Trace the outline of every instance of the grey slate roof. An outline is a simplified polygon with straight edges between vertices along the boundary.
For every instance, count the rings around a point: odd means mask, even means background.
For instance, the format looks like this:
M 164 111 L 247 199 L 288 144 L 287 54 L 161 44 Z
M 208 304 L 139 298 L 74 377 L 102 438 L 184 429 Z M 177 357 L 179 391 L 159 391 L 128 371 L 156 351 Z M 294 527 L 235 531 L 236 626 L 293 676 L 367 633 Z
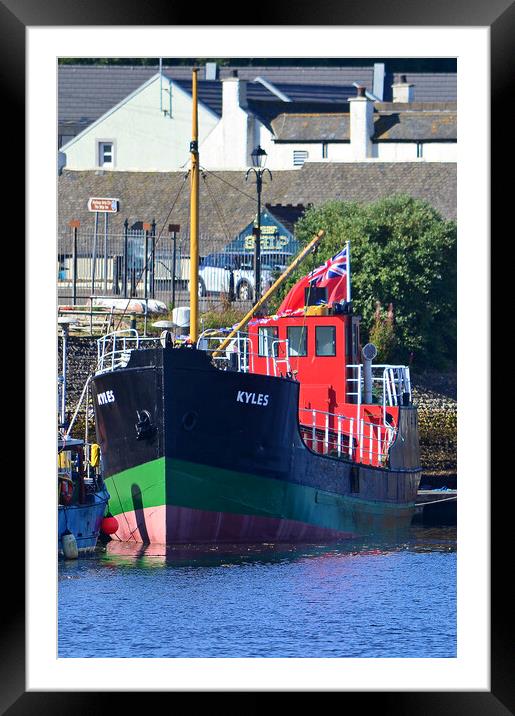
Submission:
M 456 113 L 448 112 L 399 112 L 397 113 L 382 114 L 375 120 L 373 141 L 457 141 L 457 118 Z
M 120 66 L 104 66 L 60 65 L 58 69 L 58 118 L 60 133 L 65 133 L 66 127 L 73 129 L 77 128 L 81 131 L 134 91 L 156 73 L 156 68 Z
M 58 65 L 58 118 L 61 134 L 68 127 L 72 133 L 77 129 L 82 130 L 117 104 L 157 73 L 159 68 L 110 65 Z M 252 81 L 260 76 L 274 83 L 288 84 L 294 99 L 305 98 L 304 85 L 311 85 L 310 96 L 318 94 L 322 102 L 329 96 L 334 97 L 342 87 L 351 87 L 354 81 L 372 86 L 372 68 L 344 68 L 244 67 L 238 69 L 239 77 L 250 81 L 249 99 L 277 99 L 261 85 Z M 203 80 L 199 76 L 199 99 L 221 114 L 221 82 Z M 163 67 L 164 74 L 185 87 L 191 87 L 192 67 Z M 231 76 L 233 68 L 220 68 L 219 79 Z M 323 85 L 332 85 L 332 90 L 324 89 Z
M 109 65 L 58 65 L 58 118 L 60 134 L 76 134 L 101 116 L 139 87 L 158 71 L 157 67 L 144 67 Z M 310 102 L 344 102 L 355 81 L 372 90 L 373 78 L 373 68 L 369 66 L 357 67 L 238 67 L 239 78 L 251 81 L 249 96 L 251 100 L 276 100 L 261 85 L 252 81 L 260 76 L 275 84 L 295 101 Z M 420 72 L 416 73 L 406 73 L 407 81 L 415 84 L 414 95 L 416 101 L 456 101 L 456 73 Z M 163 67 L 165 75 L 173 79 L 191 85 L 191 66 Z M 214 80 L 209 101 L 207 84 L 202 90 L 206 92 L 205 100 L 219 115 L 221 106 L 221 84 Z M 385 77 L 385 100 L 391 100 L 391 84 L 401 76 L 387 73 Z M 230 76 L 234 68 L 220 67 L 219 79 Z
M 374 116 L 375 128 L 373 141 L 457 141 L 457 126 L 456 103 L 440 103 L 433 102 L 407 104 L 375 103 L 376 112 Z M 290 114 L 283 111 L 269 122 L 277 142 L 308 142 L 315 141 L 344 142 L 350 140 L 350 119 L 348 107 L 339 113 L 312 113 L 303 112 Z M 284 104 L 277 109 L 283 110 Z M 293 109 L 300 109 L 296 104 Z
M 305 163 L 296 180 L 287 183 L 276 195 L 276 201 L 281 204 L 294 203 L 318 205 L 331 199 L 347 201 L 368 202 L 396 194 L 407 194 L 413 197 L 427 201 L 445 218 L 456 219 L 456 164 L 436 162 L 373 162 L 354 163 Z
M 355 86 L 319 86 L 281 83 L 274 86 L 290 98 L 292 102 L 284 102 L 259 82 L 249 81 L 247 85 L 247 97 L 250 110 L 266 123 L 280 111 L 327 111 L 329 105 L 345 106 L 349 97 L 354 97 L 357 91 Z M 198 85 L 198 99 L 207 106 L 220 117 L 222 113 L 222 82 L 199 80 Z M 180 80 L 176 83 L 183 89 L 191 94 L 191 80 Z
M 422 162 L 307 163 L 299 170 L 274 171 L 272 182 L 265 178 L 262 197 L 263 204 L 278 206 L 320 204 L 332 199 L 368 202 L 390 195 L 404 193 L 427 201 L 446 218 L 456 218 L 456 163 Z M 131 226 L 138 222 L 156 220 L 158 234 L 163 226 L 173 223 L 181 224 L 181 240 L 187 238 L 189 222 L 189 182 L 184 180 L 184 172 L 156 173 L 134 172 L 64 171 L 58 179 L 58 230 L 60 237 L 69 236 L 68 221 L 80 219 L 82 229 L 93 233 L 94 215 L 87 211 L 87 201 L 91 196 L 117 197 L 120 201 L 120 212 L 110 216 L 109 224 L 112 232 L 122 234 L 125 217 Z M 203 256 L 217 246 L 229 243 L 254 217 L 256 210 L 256 197 L 252 187 L 245 181 L 245 172 L 226 171 L 207 174 L 200 182 L 200 252 Z M 175 208 L 169 216 L 169 211 L 175 201 Z
M 313 114 L 315 113 L 290 114 L 282 113 L 271 121 L 271 127 L 277 141 L 281 142 L 296 141 L 304 142 L 315 141 L 350 141 L 350 113 Z

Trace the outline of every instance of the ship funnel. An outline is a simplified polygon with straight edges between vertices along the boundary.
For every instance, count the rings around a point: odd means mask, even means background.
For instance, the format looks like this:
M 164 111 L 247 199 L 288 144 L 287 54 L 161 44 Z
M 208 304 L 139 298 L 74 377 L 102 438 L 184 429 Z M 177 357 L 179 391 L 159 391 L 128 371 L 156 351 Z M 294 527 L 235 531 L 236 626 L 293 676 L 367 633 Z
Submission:
M 377 350 L 374 344 L 368 343 L 362 348 L 363 364 L 364 400 L 362 401 L 366 404 L 372 404 L 372 385 L 373 381 L 372 376 L 372 361 L 377 355 Z

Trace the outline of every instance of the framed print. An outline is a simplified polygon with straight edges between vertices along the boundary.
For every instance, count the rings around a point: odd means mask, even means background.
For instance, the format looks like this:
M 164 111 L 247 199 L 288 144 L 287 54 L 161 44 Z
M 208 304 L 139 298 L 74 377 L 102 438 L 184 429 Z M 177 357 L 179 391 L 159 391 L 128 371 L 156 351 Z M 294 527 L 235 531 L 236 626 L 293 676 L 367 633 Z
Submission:
M 488 168 L 499 166 L 499 149 L 489 158 L 489 108 L 494 136 L 503 136 L 505 95 L 512 93 L 514 11 L 507 1 L 492 7 L 455 3 L 429 5 L 418 2 L 317 9 L 316 18 L 304 2 L 293 13 L 283 5 L 274 8 L 272 25 L 182 25 L 183 14 L 157 2 L 144 5 L 111 3 L 109 7 L 81 6 L 57 1 L 41 5 L 22 0 L 1 0 L 0 11 L 4 66 L 10 69 L 3 86 L 17 117 L 23 116 L 26 95 L 27 239 L 27 434 L 25 438 L 27 507 L 25 518 L 27 564 L 25 592 L 21 573 L 7 593 L 10 622 L 4 634 L 4 658 L 0 667 L 3 711 L 14 716 L 39 710 L 88 712 L 110 708 L 119 691 L 190 691 L 207 692 L 342 691 L 345 704 L 365 697 L 371 706 L 392 712 L 503 714 L 514 711 L 512 646 L 506 626 L 513 622 L 502 600 L 509 542 L 502 534 L 509 499 L 490 475 L 489 308 L 489 219 L 501 214 L 507 186 L 495 188 L 489 204 Z M 458 77 L 458 362 L 462 378 L 458 377 L 458 459 L 461 475 L 470 475 L 470 486 L 458 508 L 458 632 L 456 656 L 413 658 L 331 658 L 296 653 L 292 658 L 174 658 L 141 656 L 137 650 L 100 659 L 92 652 L 65 658 L 57 651 L 55 585 L 57 563 L 54 533 L 42 517 L 49 503 L 43 474 L 51 471 L 52 426 L 45 425 L 41 406 L 55 407 L 55 394 L 49 376 L 55 368 L 55 289 L 47 290 L 55 275 L 54 233 L 57 195 L 55 158 L 57 57 L 148 57 L 158 53 L 169 56 L 257 57 L 457 57 Z M 93 158 L 109 165 L 93 168 L 101 173 L 120 160 L 120 146 L 106 130 Z M 338 345 L 332 334 L 330 346 L 320 332 L 321 360 L 330 360 Z M 17 142 L 6 142 L 9 166 L 22 166 Z M 435 594 L 432 601 L 419 603 L 438 622 L 439 608 Z M 99 608 L 103 594 L 97 593 L 95 603 L 84 608 Z M 19 193 L 11 191 L 10 199 L 20 204 Z M 467 276 L 471 271 L 477 272 L 473 287 Z M 292 161 L 303 162 L 300 147 Z M 259 52 L 247 49 L 259 39 Z M 475 256 L 464 245 L 469 241 Z

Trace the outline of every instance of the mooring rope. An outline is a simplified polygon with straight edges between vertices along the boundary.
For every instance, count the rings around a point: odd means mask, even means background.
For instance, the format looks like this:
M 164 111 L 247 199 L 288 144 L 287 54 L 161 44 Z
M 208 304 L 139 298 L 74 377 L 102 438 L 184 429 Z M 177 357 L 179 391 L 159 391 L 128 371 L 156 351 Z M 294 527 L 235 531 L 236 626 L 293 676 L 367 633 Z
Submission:
M 457 500 L 457 495 L 446 498 L 444 498 L 440 500 L 436 500 L 427 502 L 423 502 L 415 503 L 415 506 L 423 506 L 441 503 L 454 500 Z

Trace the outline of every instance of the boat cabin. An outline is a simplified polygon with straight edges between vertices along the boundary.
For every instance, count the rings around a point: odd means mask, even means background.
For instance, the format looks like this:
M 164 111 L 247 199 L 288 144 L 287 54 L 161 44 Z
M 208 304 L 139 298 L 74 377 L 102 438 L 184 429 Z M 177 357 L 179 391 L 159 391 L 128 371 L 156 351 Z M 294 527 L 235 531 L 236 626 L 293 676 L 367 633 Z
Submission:
M 252 363 L 251 372 L 268 375 L 281 375 L 295 378 L 300 384 L 300 408 L 315 409 L 336 413 L 345 403 L 355 403 L 358 398 L 352 384 L 353 369 L 346 367 L 358 364 L 360 347 L 359 328 L 359 317 L 351 314 L 329 313 L 330 309 L 314 306 L 313 309 L 324 308 L 325 312 L 306 311 L 307 315 L 260 319 L 250 323 L 248 333 L 251 345 Z
M 349 457 L 365 464 L 380 466 L 386 464 L 389 448 L 395 439 L 399 416 L 398 405 L 411 403 L 409 369 L 402 366 L 382 365 L 363 362 L 360 335 L 360 316 L 353 314 L 351 304 L 345 304 L 306 306 L 300 315 L 276 316 L 255 319 L 249 323 L 247 336 L 238 338 L 233 346 L 238 356 L 238 369 L 259 374 L 288 377 L 299 382 L 299 426 L 302 437 L 309 448 L 319 453 Z

